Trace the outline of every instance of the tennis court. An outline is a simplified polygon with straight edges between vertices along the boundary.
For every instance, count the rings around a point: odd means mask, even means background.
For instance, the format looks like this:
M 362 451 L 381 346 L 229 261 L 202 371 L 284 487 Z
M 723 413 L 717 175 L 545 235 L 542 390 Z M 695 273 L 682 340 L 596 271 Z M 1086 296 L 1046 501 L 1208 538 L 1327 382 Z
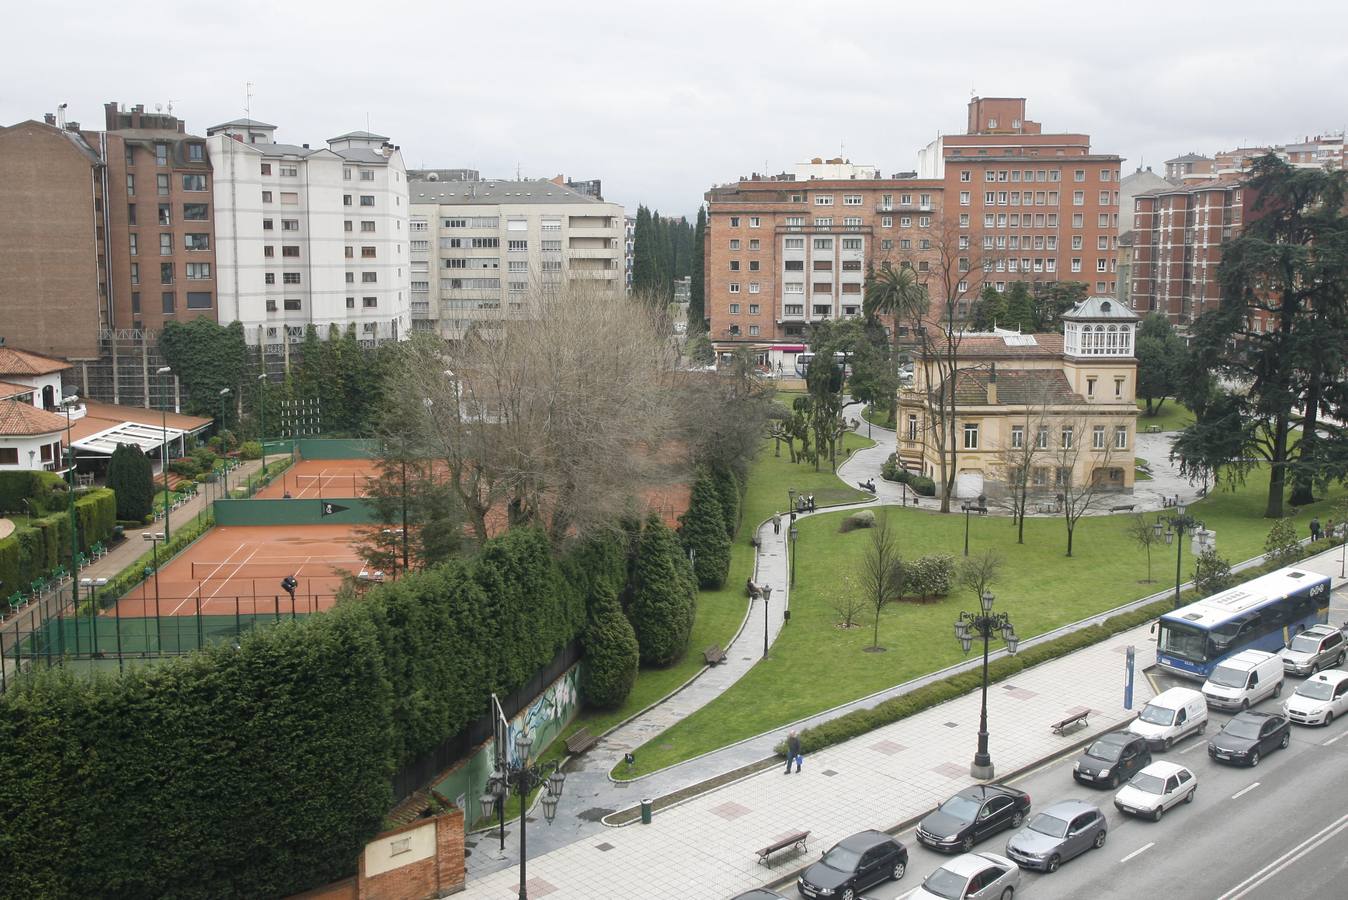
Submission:
M 368 459 L 332 460 L 317 459 L 297 461 L 270 484 L 255 494 L 256 499 L 282 499 L 288 491 L 292 499 L 353 498 L 366 496 L 365 484 L 367 479 L 378 475 L 375 463 Z
M 332 607 L 344 571 L 359 575 L 365 568 L 354 549 L 359 529 L 346 525 L 289 525 L 285 526 L 216 526 L 160 570 L 157 579 L 151 577 L 119 600 L 115 612 L 123 617 L 266 614 L 292 609 L 291 598 L 281 585 L 282 578 L 293 576 L 297 582 L 293 607 L 300 612 L 318 612 Z

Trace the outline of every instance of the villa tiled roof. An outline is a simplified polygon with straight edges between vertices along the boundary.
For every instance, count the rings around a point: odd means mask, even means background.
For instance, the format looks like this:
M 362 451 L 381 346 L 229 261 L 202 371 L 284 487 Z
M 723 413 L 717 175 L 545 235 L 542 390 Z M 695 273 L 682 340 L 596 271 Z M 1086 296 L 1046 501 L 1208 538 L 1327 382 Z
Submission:
M 70 364 L 64 361 L 32 352 L 6 347 L 0 347 L 0 375 L 21 375 L 28 376 L 52 374 L 73 368 Z
M 12 437 L 17 436 L 37 436 L 57 433 L 65 429 L 67 420 L 62 416 L 41 410 L 25 402 L 10 400 L 0 401 L 0 436 Z
M 1050 405 L 1085 402 L 1084 398 L 1074 392 L 1063 371 L 1048 369 L 1005 369 L 998 367 L 997 372 L 997 406 Z M 956 406 L 987 406 L 988 369 L 959 371 L 956 392 Z

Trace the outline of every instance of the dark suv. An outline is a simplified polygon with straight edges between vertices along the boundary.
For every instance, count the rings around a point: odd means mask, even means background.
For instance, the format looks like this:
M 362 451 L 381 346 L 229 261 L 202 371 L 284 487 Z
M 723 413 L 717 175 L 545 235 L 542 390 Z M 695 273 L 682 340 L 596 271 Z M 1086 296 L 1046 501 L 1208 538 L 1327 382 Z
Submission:
M 908 852 L 901 842 L 880 831 L 868 830 L 847 837 L 822 854 L 821 859 L 807 868 L 797 881 L 798 890 L 802 897 L 811 898 L 827 897 L 842 900 L 856 900 L 860 891 L 888 879 L 898 880 L 904 876 L 908 860 Z
M 1128 781 L 1135 773 L 1151 763 L 1152 757 L 1144 738 L 1128 732 L 1112 732 L 1102 736 L 1090 745 L 1074 765 L 1073 776 L 1079 783 L 1115 788 L 1121 783 Z

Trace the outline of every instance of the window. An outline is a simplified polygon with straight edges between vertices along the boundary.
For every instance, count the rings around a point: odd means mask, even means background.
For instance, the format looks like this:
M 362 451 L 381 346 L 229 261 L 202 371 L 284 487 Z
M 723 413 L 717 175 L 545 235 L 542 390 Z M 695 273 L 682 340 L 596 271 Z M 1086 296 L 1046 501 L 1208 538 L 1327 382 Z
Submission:
M 1075 191 L 1073 194 L 1073 206 L 1084 206 L 1084 191 Z
M 193 292 L 189 291 L 186 295 L 186 308 L 190 310 L 210 309 L 212 306 L 212 296 L 210 292 Z
M 361 246 L 361 258 L 366 259 L 371 259 L 376 258 L 376 247 L 372 246 Z
M 813 249 L 816 251 L 831 251 L 833 248 L 833 238 L 815 238 L 813 241 Z
M 263 250 L 264 258 L 274 258 L 274 246 L 267 245 L 269 246 L 264 246 Z
M 360 224 L 360 231 L 363 233 L 374 233 L 376 230 L 374 221 L 362 220 Z M 497 246 L 494 242 L 491 246 Z
M 816 217 L 813 222 L 814 225 L 820 228 L 832 228 L 832 217 Z
M 360 195 L 360 207 L 374 207 L 375 203 L 375 197 L 372 195 Z
M 262 203 L 269 203 L 273 202 L 273 196 L 271 191 L 262 191 Z
M 749 304 L 749 315 L 758 315 L 760 312 L 760 304 Z
M 1073 435 L 1074 431 L 1073 426 L 1062 426 L 1060 438 L 1060 445 L 1062 449 L 1067 450 L 1072 449 L 1073 441 Z
M 1024 425 L 1013 425 L 1011 428 L 1011 447 L 1014 449 L 1021 449 L 1024 445 Z
M 135 178 L 134 174 L 127 174 L 126 179 L 126 191 L 128 195 L 135 195 Z
M 211 278 L 210 263 L 186 263 L 186 278 L 189 280 L 207 280 Z
M 272 174 L 272 168 L 270 163 L 261 163 L 260 170 L 261 175 L 268 176 Z
M 132 257 L 138 255 L 138 235 L 133 232 L 128 234 L 129 244 L 129 253 Z
M 131 310 L 133 314 L 138 315 L 141 313 L 141 296 L 140 292 L 132 292 L 131 297 Z
M 960 214 L 959 219 L 959 227 L 964 228 L 968 228 L 970 225 L 970 218 L 969 214 Z
M 959 180 L 966 183 L 971 181 L 971 174 L 970 170 L 961 170 Z
M 299 220 L 291 219 L 282 219 L 282 231 L 298 231 L 300 226 L 299 224 Z
M 749 248 L 751 251 L 760 250 L 761 248 L 761 243 L 759 239 L 751 239 L 749 243 Z
M 959 195 L 959 204 L 962 206 L 969 206 L 971 203 L 971 194 L 967 191 L 961 191 Z
M 738 294 L 740 291 L 740 287 L 739 283 L 732 283 L 734 282 L 728 284 L 728 292 L 732 294 Z M 738 310 L 738 307 L 736 304 L 734 312 Z
M 377 308 L 377 297 L 367 296 L 362 298 L 362 308 L 369 309 Z
M 1074 170 L 1074 182 L 1085 182 L 1085 171 L 1080 169 Z
M 264 274 L 264 284 L 269 285 L 275 285 L 275 274 L 269 272 Z
M 262 224 L 263 230 L 274 230 L 274 223 L 273 219 L 268 218 L 262 220 Z
M 301 273 L 295 272 L 288 272 L 283 273 L 282 284 L 293 285 L 297 285 L 301 283 Z
M 1116 377 L 1114 380 L 1114 396 L 1117 398 L 1122 398 L 1124 381 L 1124 378 L 1120 377 Z
M 750 260 L 749 263 L 749 271 L 760 271 L 760 262 L 757 260 Z
M 300 311 L 302 308 L 302 303 L 301 299 L 295 298 L 287 298 L 283 300 L 284 309 L 287 311 Z
M 127 210 L 128 218 L 128 224 L 133 226 L 137 225 L 136 206 L 135 204 L 128 204 Z
M 749 327 L 749 336 L 755 336 L 759 335 L 760 331 L 759 326 L 755 324 L 751 324 Z
M 1096 271 L 1099 273 L 1107 272 L 1107 260 L 1104 258 L 1097 258 L 1097 267 Z
M 187 221 L 207 221 L 209 218 L 209 208 L 208 204 L 202 203 L 187 203 L 183 205 L 183 218 Z
M 733 251 L 739 251 L 741 248 L 741 241 L 738 239 L 732 239 L 729 243 L 729 249 Z
M 918 418 L 916 414 L 909 413 L 907 421 L 907 440 L 912 441 L 917 440 L 918 434 Z
M 1095 387 L 1097 379 L 1093 377 L 1087 378 L 1087 397 L 1093 397 L 1095 393 Z
M 353 200 L 352 195 L 348 194 L 343 194 L 343 206 L 350 206 L 353 204 Z
M 1115 441 L 1114 445 L 1116 449 L 1126 450 L 1128 446 L 1128 431 L 1126 426 L 1115 426 Z
M 911 216 L 900 216 L 900 227 L 907 228 L 911 227 L 912 223 L 912 219 Z
M 824 206 L 832 206 L 834 202 L 832 195 L 816 195 L 814 199 L 815 205 Z
M 1110 191 L 1100 191 L 1098 201 L 1099 205 L 1106 206 L 1110 204 Z
M 729 313 L 737 316 L 740 312 L 740 304 L 736 303 L 729 304 Z
M 185 243 L 185 249 L 193 251 L 202 251 L 210 249 L 209 235 L 204 233 L 191 233 L 184 235 Z
M 893 216 L 882 216 L 882 227 L 889 228 L 893 227 Z
M 994 205 L 996 202 L 996 197 L 997 195 L 995 191 L 985 191 L 985 205 Z
M 863 199 L 861 195 L 844 195 L 844 206 L 861 206 L 863 203 Z
M 785 282 L 783 286 L 783 294 L 804 294 L 804 282 Z
M 1040 425 L 1037 430 L 1036 439 L 1036 449 L 1047 449 L 1049 441 L 1049 429 L 1047 425 Z
M 282 258 L 298 258 L 300 255 L 300 247 L 297 245 L 282 245 Z
M 1105 449 L 1106 428 L 1102 425 L 1097 425 L 1093 427 L 1092 438 L 1092 448 L 1095 450 L 1101 450 Z
M 171 263 L 161 263 L 161 284 L 170 284 L 174 283 L 174 265 Z
M 735 272 L 740 270 L 740 260 L 729 260 L 729 271 Z
M 1084 218 L 1082 214 L 1079 213 L 1073 214 L 1071 226 L 1074 229 L 1079 229 L 1084 227 Z
M 844 250 L 859 250 L 863 249 L 863 238 L 843 238 L 841 241 L 841 248 Z
M 366 169 L 362 169 L 360 172 L 360 181 L 375 181 L 375 174 L 374 170 Z
M 1070 270 L 1073 272 L 1081 272 L 1081 258 L 1072 258 L 1071 263 Z
M 284 205 L 298 205 L 298 194 L 294 192 L 281 192 L 280 197 L 280 203 Z
M 164 166 L 168 164 L 168 148 L 167 144 L 160 143 L 156 143 L 154 147 L 155 151 L 156 165 L 160 166 Z
M 975 423 L 965 423 L 963 427 L 963 447 L 967 450 L 974 450 L 978 449 L 978 434 L 979 426 Z
M 184 191 L 197 192 L 203 192 L 207 190 L 207 181 L 205 175 L 195 174 L 184 174 L 182 177 L 182 186 Z
M 361 272 L 361 283 L 377 283 L 377 272 Z
M 161 293 L 161 305 L 162 313 L 167 315 L 175 313 L 176 307 L 176 298 L 174 292 L 170 291 Z
M 761 284 L 758 282 L 751 282 L 749 285 L 749 293 L 753 294 L 757 294 L 761 292 Z M 756 310 L 756 304 L 755 307 Z
M 296 166 L 291 166 L 281 165 L 279 168 L 279 175 L 282 177 L 297 177 L 298 174 Z
M 158 204 L 158 224 L 161 226 L 170 226 L 172 223 L 171 208 L 171 204 Z
M 1079 250 L 1083 249 L 1083 237 L 1080 235 L 1073 235 L 1071 242 L 1071 249 L 1075 250 Z
M 355 309 L 355 298 L 351 296 L 345 297 L 345 309 Z
M 803 260 L 788 260 L 784 262 L 784 271 L 804 271 L 804 264 Z
M 757 228 L 761 226 L 760 217 L 756 216 L 750 216 L 749 219 L 749 228 Z

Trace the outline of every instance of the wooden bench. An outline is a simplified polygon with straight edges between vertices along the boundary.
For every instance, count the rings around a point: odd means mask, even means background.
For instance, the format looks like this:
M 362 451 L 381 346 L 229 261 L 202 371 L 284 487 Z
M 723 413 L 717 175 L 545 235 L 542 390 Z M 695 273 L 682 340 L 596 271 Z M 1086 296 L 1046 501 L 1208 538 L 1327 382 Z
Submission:
M 806 851 L 806 844 L 810 831 L 800 831 L 782 837 L 757 851 L 759 865 L 769 865 L 770 856 L 776 852 L 793 846 L 797 851 L 802 852 Z
M 1086 709 L 1073 714 L 1052 725 L 1052 730 L 1055 734 L 1064 735 L 1069 728 L 1074 728 L 1078 725 L 1088 725 L 1087 721 L 1090 710 Z
M 1147 433 L 1161 433 L 1161 426 L 1152 424 L 1147 427 Z
M 1136 504 L 1123 504 L 1121 505 L 1117 505 L 1110 508 L 1110 512 L 1130 511 L 1134 510 Z
M 587 727 L 583 727 L 564 740 L 569 753 L 576 754 L 583 753 L 592 747 L 599 741 L 599 737 L 590 733 Z
M 704 659 L 708 665 L 715 665 L 725 660 L 726 654 L 719 645 L 713 644 L 704 650 Z

